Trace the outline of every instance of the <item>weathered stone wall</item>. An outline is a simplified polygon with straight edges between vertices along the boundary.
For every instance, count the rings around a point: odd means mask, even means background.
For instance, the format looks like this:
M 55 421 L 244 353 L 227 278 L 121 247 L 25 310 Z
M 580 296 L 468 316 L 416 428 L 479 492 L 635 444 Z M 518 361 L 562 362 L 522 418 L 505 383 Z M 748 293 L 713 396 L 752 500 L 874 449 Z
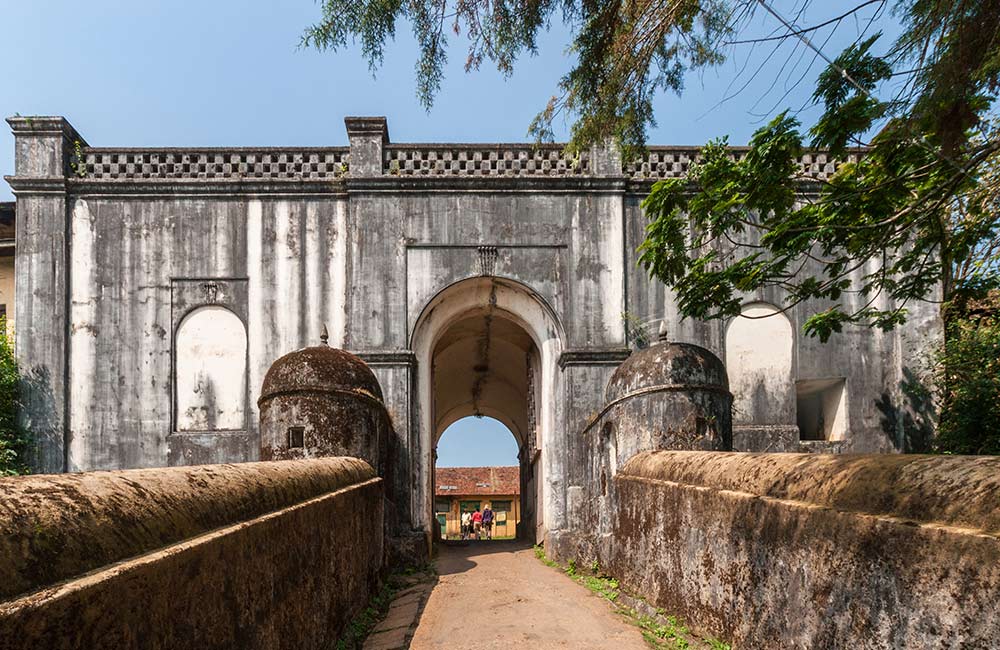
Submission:
M 993 648 L 1000 630 L 1000 458 L 897 456 L 765 455 L 707 452 L 648 452 L 633 457 L 614 480 L 619 508 L 612 514 L 615 543 L 602 549 L 601 566 L 629 589 L 702 630 L 734 641 L 738 647 L 825 648 Z
M 63 118 L 11 118 L 17 148 L 15 176 L 8 178 L 18 200 L 17 354 L 26 372 L 27 423 L 39 442 L 38 467 L 48 472 L 257 461 L 261 444 L 256 402 L 266 369 L 281 355 L 317 341 L 325 324 L 333 346 L 351 350 L 373 365 L 392 421 L 392 476 L 402 517 L 414 528 L 429 532 L 433 441 L 427 414 L 435 409 L 421 389 L 433 359 L 416 351 L 418 322 L 443 292 L 478 277 L 517 287 L 551 312 L 550 353 L 539 374 L 547 383 L 535 419 L 550 429 L 541 439 L 538 489 L 547 501 L 538 530 L 567 528 L 584 494 L 585 462 L 593 451 L 580 433 L 601 409 L 606 381 L 637 340 L 624 326 L 623 313 L 643 320 L 652 334 L 662 320 L 672 341 L 695 343 L 725 358 L 728 323 L 681 320 L 674 295 L 635 263 L 647 220 L 638 205 L 656 179 L 685 175 L 694 151 L 654 146 L 644 160 L 621 161 L 612 149 L 597 147 L 572 158 L 557 144 L 392 144 L 384 118 L 347 118 L 350 147 L 135 149 L 89 147 Z M 734 422 L 744 427 L 743 448 L 799 450 L 792 392 L 803 382 L 842 381 L 846 393 L 843 440 L 810 442 L 807 447 L 843 451 L 883 451 L 901 447 L 919 414 L 907 421 L 901 385 L 924 338 L 941 331 L 934 307 L 912 306 L 908 325 L 886 334 L 857 329 L 824 344 L 797 335 L 806 313 L 829 305 L 807 304 L 789 310 L 791 363 L 778 382 L 764 381 L 749 413 L 735 413 Z M 212 314 L 227 310 L 230 335 L 187 336 L 187 319 L 210 307 Z M 837 165 L 820 154 L 807 153 L 800 159 L 805 176 L 822 181 Z M 783 305 L 784 296 L 776 291 L 744 296 L 746 302 Z M 226 391 L 208 394 L 200 377 L 206 374 Z M 200 359 L 206 349 L 218 354 L 212 364 Z M 245 355 L 245 365 L 224 362 Z
M 382 482 L 365 462 L 350 457 L 307 460 L 20 477 L 0 481 L 0 647 L 91 648 L 330 648 L 377 587 L 383 566 Z

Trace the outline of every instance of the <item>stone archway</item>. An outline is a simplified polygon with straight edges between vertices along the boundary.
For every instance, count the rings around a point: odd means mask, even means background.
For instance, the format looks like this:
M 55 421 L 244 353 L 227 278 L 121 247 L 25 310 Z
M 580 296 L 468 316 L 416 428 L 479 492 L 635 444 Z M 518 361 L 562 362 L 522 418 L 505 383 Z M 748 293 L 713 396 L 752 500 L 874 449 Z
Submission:
M 523 531 L 528 539 L 543 540 L 552 517 L 558 517 L 557 499 L 544 479 L 552 461 L 553 448 L 547 441 L 554 439 L 559 355 L 563 347 L 563 331 L 553 311 L 533 290 L 515 281 L 496 277 L 477 277 L 456 282 L 441 291 L 425 306 L 414 328 L 410 346 L 417 358 L 417 414 L 415 426 L 420 443 L 414 471 L 413 511 L 425 530 L 431 530 L 433 513 L 434 451 L 441 434 L 452 422 L 469 415 L 487 415 L 502 421 L 517 438 L 520 449 Z

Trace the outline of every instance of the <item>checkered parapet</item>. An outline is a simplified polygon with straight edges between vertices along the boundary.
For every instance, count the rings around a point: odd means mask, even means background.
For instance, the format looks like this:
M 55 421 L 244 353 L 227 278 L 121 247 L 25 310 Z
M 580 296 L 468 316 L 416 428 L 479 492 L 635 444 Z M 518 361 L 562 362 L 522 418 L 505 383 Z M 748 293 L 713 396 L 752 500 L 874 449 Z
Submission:
M 349 168 L 349 148 L 336 148 L 268 149 L 114 149 L 84 149 L 85 178 L 100 180 L 147 179 L 334 179 L 345 175 Z
M 680 178 L 686 176 L 691 165 L 701 159 L 700 150 L 696 148 L 664 147 L 649 147 L 645 156 L 626 163 L 624 172 L 627 177 L 638 180 L 654 180 L 670 178 Z M 844 162 L 855 162 L 858 158 L 857 154 L 850 154 L 844 159 L 836 159 L 824 152 L 806 152 L 799 158 L 800 172 L 803 178 L 821 181 L 830 178 Z M 738 160 L 745 156 L 748 150 L 744 147 L 732 147 L 730 151 L 733 158 Z
M 125 149 L 83 148 L 83 177 L 95 180 L 140 180 L 144 179 L 189 180 L 242 180 L 246 179 L 333 180 L 350 175 L 350 147 L 335 148 L 173 149 Z M 523 176 L 546 177 L 577 177 L 594 175 L 590 149 L 572 155 L 560 144 L 443 145 L 388 145 L 384 152 L 383 175 L 414 177 L 504 177 Z M 625 163 L 623 175 L 637 181 L 684 177 L 700 158 L 699 148 L 650 147 L 645 156 Z M 799 158 L 802 178 L 822 181 L 828 179 L 844 161 L 857 161 L 857 153 L 836 160 L 823 152 L 806 152 Z M 746 155 L 747 148 L 732 147 L 732 155 L 736 160 Z
M 544 145 L 522 144 L 500 145 L 391 145 L 386 148 L 384 173 L 391 175 L 410 176 L 581 176 L 590 174 L 590 151 L 582 151 L 575 156 L 568 154 L 563 145 Z

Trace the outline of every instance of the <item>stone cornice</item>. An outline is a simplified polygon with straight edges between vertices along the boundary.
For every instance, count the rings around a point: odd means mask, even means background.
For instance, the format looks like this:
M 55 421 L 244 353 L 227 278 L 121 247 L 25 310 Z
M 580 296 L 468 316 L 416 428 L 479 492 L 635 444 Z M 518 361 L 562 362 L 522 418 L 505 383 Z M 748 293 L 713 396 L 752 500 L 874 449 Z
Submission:
M 398 176 L 388 175 L 376 177 L 346 178 L 346 184 L 348 192 L 397 193 L 459 192 L 482 192 L 603 193 L 622 194 L 626 188 L 626 179 L 621 177 L 559 176 L 421 176 Z
M 258 194 L 291 195 L 345 195 L 345 186 L 341 180 L 308 179 L 135 179 L 109 180 L 90 179 L 85 178 L 70 178 L 67 184 L 71 193 L 75 195 L 115 195 L 119 196 L 162 195 L 252 195 Z
M 345 126 L 349 136 L 356 135 L 381 135 L 384 143 L 389 143 L 389 137 L 387 119 L 383 116 L 349 116 L 344 118 Z
M 399 351 L 360 351 L 353 353 L 369 365 L 378 366 L 413 366 L 417 363 L 415 354 L 411 351 L 405 350 Z
M 630 356 L 631 350 L 627 348 L 591 348 L 586 349 L 568 349 L 560 355 L 558 363 L 561 368 L 569 366 L 619 365 Z
M 83 147 L 87 144 L 72 125 L 62 116 L 14 116 L 6 118 L 6 122 L 17 137 L 32 136 L 54 136 L 61 135 L 71 141 L 79 141 Z
M 66 193 L 68 188 L 67 179 L 60 176 L 32 177 L 16 176 L 8 175 L 3 178 L 10 186 L 15 194 L 23 195 L 28 194 L 39 194 Z

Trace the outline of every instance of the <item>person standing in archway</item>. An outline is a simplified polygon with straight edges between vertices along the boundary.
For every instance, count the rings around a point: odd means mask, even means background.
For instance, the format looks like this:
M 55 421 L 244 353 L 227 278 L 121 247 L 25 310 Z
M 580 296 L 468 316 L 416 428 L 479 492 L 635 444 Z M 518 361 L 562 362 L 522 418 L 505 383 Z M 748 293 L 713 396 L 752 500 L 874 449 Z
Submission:
M 482 526 L 482 514 L 478 506 L 472 516 L 473 525 L 475 533 L 475 539 L 479 540 L 480 538 Z
M 482 514 L 482 524 L 485 534 L 485 539 L 492 539 L 492 529 L 494 514 L 489 504 L 487 504 Z
M 470 537 L 472 522 L 471 514 L 467 510 L 462 512 L 461 517 L 461 540 L 468 540 Z

